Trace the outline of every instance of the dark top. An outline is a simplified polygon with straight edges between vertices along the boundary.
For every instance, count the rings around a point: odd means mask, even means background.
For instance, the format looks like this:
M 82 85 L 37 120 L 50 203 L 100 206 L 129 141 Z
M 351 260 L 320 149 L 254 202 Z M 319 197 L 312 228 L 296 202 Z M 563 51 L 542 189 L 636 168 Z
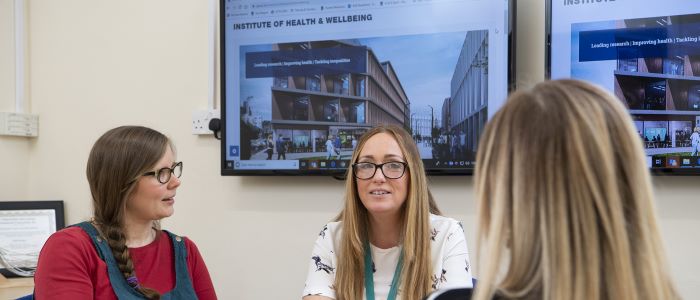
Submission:
M 472 288 L 453 288 L 451 289 L 444 289 L 438 290 L 430 294 L 425 300 L 464 300 L 471 299 L 473 290 Z

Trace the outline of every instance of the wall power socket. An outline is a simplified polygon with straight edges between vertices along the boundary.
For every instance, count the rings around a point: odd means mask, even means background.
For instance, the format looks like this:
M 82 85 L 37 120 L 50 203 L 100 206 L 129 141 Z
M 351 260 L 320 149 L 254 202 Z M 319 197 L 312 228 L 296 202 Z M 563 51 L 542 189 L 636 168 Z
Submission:
M 219 109 L 209 109 L 205 110 L 197 110 L 192 113 L 192 134 L 197 135 L 212 135 L 213 131 L 209 130 L 208 126 L 211 119 L 216 118 L 220 118 L 220 113 Z

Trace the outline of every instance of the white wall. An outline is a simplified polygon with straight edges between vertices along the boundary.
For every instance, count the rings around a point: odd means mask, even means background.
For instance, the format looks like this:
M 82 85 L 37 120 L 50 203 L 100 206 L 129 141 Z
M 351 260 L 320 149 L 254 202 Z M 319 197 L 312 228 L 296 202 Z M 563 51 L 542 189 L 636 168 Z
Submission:
M 19 200 L 26 198 L 26 186 L 28 178 L 27 165 L 29 158 L 28 152 L 31 141 L 25 138 L 15 137 L 8 137 L 2 136 L 0 140 L 0 172 L 0 201 Z M 13 0 L 0 0 L 0 112 L 15 112 L 15 52 L 14 7 Z
M 8 0 L 0 0 L 0 41 L 4 41 L 0 43 L 0 111 L 5 111 L 8 109 L 14 109 L 14 88 L 15 84 L 14 77 L 15 76 L 14 61 L 15 46 L 14 39 L 14 6 L 12 1 Z
M 89 149 L 98 136 L 108 129 L 122 124 L 139 124 L 153 127 L 169 135 L 177 144 L 179 159 L 184 161 L 183 185 L 178 191 L 175 215 L 163 222 L 165 227 L 192 238 L 198 245 L 209 267 L 217 292 L 222 299 L 299 299 L 303 287 L 311 246 L 322 225 L 337 214 L 341 204 L 342 183 L 327 177 L 219 177 L 219 142 L 210 137 L 200 137 L 189 134 L 190 112 L 207 106 L 207 1 L 177 1 L 35 0 L 28 3 L 30 110 L 40 116 L 40 136 L 36 139 L 0 137 L 0 200 L 23 198 L 27 200 L 61 199 L 66 202 L 68 224 L 90 218 L 91 211 L 88 188 L 84 173 Z M 695 254 L 700 239 L 694 231 L 700 227 L 700 207 L 698 178 L 655 178 L 662 229 L 673 273 L 684 298 L 700 296 L 700 263 Z M 544 46 L 543 41 L 543 0 L 519 0 L 517 84 L 527 87 L 543 79 Z M 474 250 L 474 215 L 471 177 L 434 177 L 431 186 L 444 213 L 465 222 L 470 250 Z M 0 77 L 0 110 L 13 109 L 14 101 L 6 99 L 6 77 Z M 9 0 L 0 0 L 0 21 L 4 19 Z M 0 62 L 9 53 L 0 42 Z

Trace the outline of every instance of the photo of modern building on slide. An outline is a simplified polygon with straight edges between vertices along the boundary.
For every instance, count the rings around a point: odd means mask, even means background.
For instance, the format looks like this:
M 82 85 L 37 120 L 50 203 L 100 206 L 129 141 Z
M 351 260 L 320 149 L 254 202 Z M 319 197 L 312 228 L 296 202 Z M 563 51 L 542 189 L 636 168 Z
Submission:
M 700 21 L 700 14 L 634 19 L 614 21 L 614 29 L 627 30 L 658 28 L 665 38 L 656 38 L 655 41 L 673 41 L 660 48 L 663 55 L 658 54 L 658 47 L 655 52 L 639 47 L 635 49 L 624 47 L 618 47 L 618 58 L 613 60 L 614 70 L 608 76 L 591 80 L 605 85 L 605 77 L 613 80 L 613 90 L 616 96 L 624 102 L 629 109 L 653 167 L 679 167 L 700 165 L 693 158 L 698 155 L 692 140 L 696 128 L 700 126 L 700 42 L 690 40 L 686 42 L 684 33 L 688 30 L 698 32 Z M 632 34 L 623 32 L 625 40 Z M 574 68 L 572 63 L 572 73 L 579 71 Z
M 272 118 L 271 123 L 273 132 L 284 139 L 293 153 L 327 152 L 325 143 L 327 139 L 332 139 L 334 148 L 347 156 L 352 149 L 352 142 L 374 124 L 404 124 L 409 110 L 408 98 L 389 60 L 380 62 L 371 49 L 364 48 L 367 59 L 366 73 L 320 74 L 305 76 L 293 76 L 275 77 L 272 88 Z M 322 41 L 316 42 L 281 44 L 275 45 L 276 50 L 292 50 L 339 47 L 361 47 L 351 41 Z
M 241 56 L 251 53 L 313 53 L 319 49 L 334 51 L 341 48 L 362 57 L 361 67 L 346 71 L 335 69 L 321 69 L 317 72 L 277 72 L 267 78 L 253 78 L 242 76 L 241 98 L 244 106 L 242 118 L 252 118 L 255 128 L 253 136 L 241 136 L 250 140 L 250 160 L 281 159 L 294 159 L 312 161 L 316 164 L 324 161 L 334 161 L 342 168 L 341 161 L 349 159 L 359 137 L 371 127 L 380 124 L 395 124 L 403 126 L 411 132 L 424 159 L 472 161 L 477 139 L 486 119 L 488 80 L 488 35 L 486 30 L 457 33 L 359 39 L 282 43 L 265 46 L 241 46 Z M 430 53 L 430 44 L 441 43 L 441 53 Z M 411 44 L 397 52 L 395 46 Z M 445 45 L 451 46 L 450 53 L 445 53 Z M 306 57 L 311 62 L 315 57 Z
M 670 166 L 680 166 L 682 160 L 672 157 L 682 155 L 686 152 L 691 153 L 691 136 L 696 126 L 700 125 L 700 56 L 687 55 L 670 55 L 666 57 L 649 57 L 618 60 L 615 75 L 615 94 L 626 102 L 635 118 L 635 124 L 643 139 L 648 154 L 669 156 L 664 162 Z M 654 26 L 679 25 L 691 23 L 697 25 L 700 20 L 700 14 L 691 15 L 640 19 L 624 20 L 625 28 L 638 28 Z
M 458 139 L 458 142 L 452 142 L 451 146 L 459 144 L 460 152 L 467 157 L 467 161 L 474 162 L 479 138 L 487 119 L 488 97 L 488 30 L 471 32 L 467 35 L 451 80 L 451 90 L 450 97 L 445 99 L 443 103 L 443 116 L 445 132 Z

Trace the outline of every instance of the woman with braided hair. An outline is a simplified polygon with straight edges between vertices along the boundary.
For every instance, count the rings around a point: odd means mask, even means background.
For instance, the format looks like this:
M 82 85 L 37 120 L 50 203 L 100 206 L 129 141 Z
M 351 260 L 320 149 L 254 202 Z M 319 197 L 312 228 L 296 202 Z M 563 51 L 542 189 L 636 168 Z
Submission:
M 216 295 L 206 266 L 196 246 L 191 240 L 160 229 L 159 220 L 173 215 L 176 190 L 181 184 L 182 161 L 177 163 L 172 143 L 166 136 L 152 129 L 136 126 L 124 126 L 110 130 L 100 137 L 92 148 L 87 165 L 87 176 L 93 201 L 94 213 L 92 221 L 80 223 L 55 233 L 46 242 L 40 254 L 35 279 L 35 298 L 40 299 L 216 299 Z

